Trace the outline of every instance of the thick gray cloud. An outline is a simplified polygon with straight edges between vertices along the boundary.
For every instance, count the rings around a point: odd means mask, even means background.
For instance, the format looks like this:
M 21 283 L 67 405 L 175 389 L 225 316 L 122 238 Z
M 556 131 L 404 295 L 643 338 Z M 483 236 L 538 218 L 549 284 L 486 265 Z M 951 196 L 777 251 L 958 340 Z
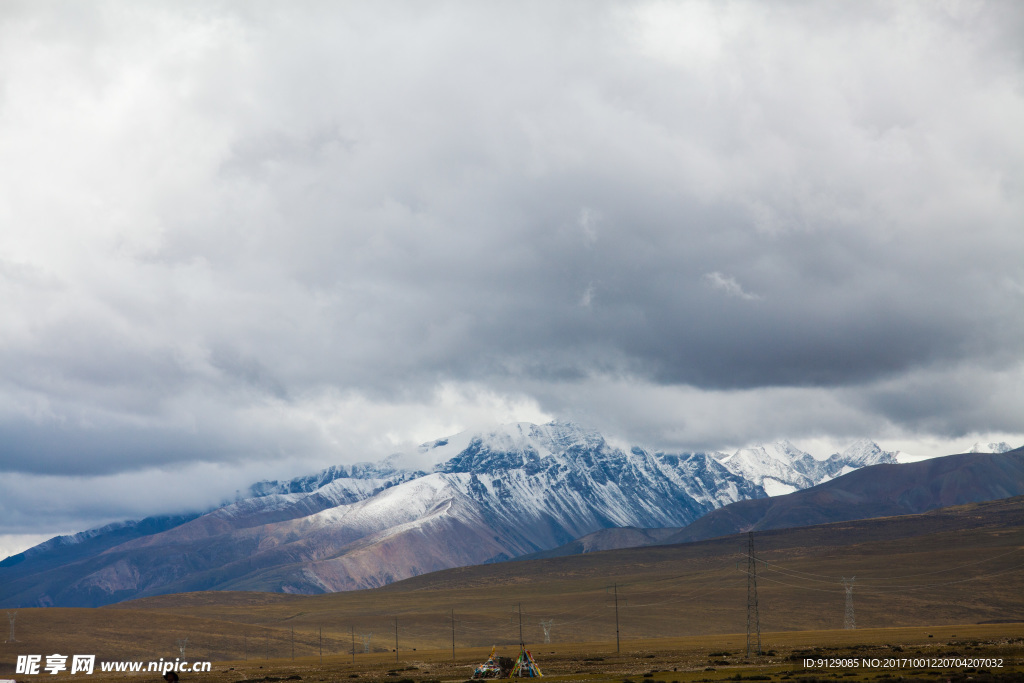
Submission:
M 27 477 L 72 476 L 116 492 L 129 475 L 137 489 L 150 473 L 220 467 L 186 502 L 214 502 L 249 477 L 371 457 L 480 422 L 553 417 L 581 420 L 627 439 L 665 448 L 722 448 L 770 438 L 842 439 L 859 437 L 954 444 L 975 435 L 1024 435 L 1024 128 L 1024 12 L 1012 3 L 804 5 L 750 3 L 238 4 L 6 4 L 0 22 L 0 183 L 0 298 L 0 471 Z M 103 513 L 84 498 L 65 509 L 64 526 L 128 513 L 120 508 Z

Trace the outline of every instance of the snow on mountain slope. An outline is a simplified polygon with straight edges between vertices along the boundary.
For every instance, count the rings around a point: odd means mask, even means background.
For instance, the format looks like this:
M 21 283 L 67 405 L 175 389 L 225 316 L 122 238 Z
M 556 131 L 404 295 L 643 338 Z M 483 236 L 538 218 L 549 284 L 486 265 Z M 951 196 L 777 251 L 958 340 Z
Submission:
M 843 466 L 860 467 L 893 462 L 895 453 L 884 451 L 874 442 L 868 439 L 863 439 L 851 445 L 840 454 L 833 454 L 827 462 L 838 462 Z
M 504 560 L 560 545 L 598 529 L 622 526 L 680 526 L 727 502 L 764 495 L 762 490 L 734 475 L 708 456 L 654 454 L 638 448 L 626 451 L 609 446 L 599 434 L 584 432 L 574 425 L 519 425 L 484 434 L 462 435 L 425 446 L 424 450 L 442 451 L 434 473 L 393 486 L 363 501 L 330 509 L 303 519 L 279 523 L 251 534 L 296 539 L 280 545 L 263 540 L 260 550 L 282 552 L 311 561 L 286 581 L 289 590 L 332 590 L 373 586 L 446 566 Z M 245 586 L 280 572 L 274 571 L 248 577 L 227 587 Z
M 129 542 L 128 547 L 153 547 L 159 545 L 172 545 L 213 537 L 241 529 L 261 526 L 270 523 L 305 517 L 330 509 L 364 500 L 414 477 L 411 473 L 398 472 L 388 479 L 360 478 L 332 478 L 320 487 L 309 492 L 283 493 L 265 492 L 271 488 L 267 485 L 260 495 L 230 503 L 186 523 L 159 534 L 147 536 Z M 277 490 L 290 490 L 298 488 L 290 482 L 283 485 L 271 482 Z
M 472 474 L 464 483 L 466 493 L 482 501 L 514 501 L 532 517 L 552 516 L 569 533 L 579 535 L 610 526 L 668 526 L 683 523 L 727 502 L 764 495 L 757 487 L 731 473 L 711 458 L 701 454 L 678 455 L 656 454 L 640 448 L 624 450 L 609 445 L 599 433 L 585 431 L 572 424 L 550 423 L 542 426 L 518 424 L 499 432 L 471 437 L 461 451 L 435 468 L 446 474 Z M 492 514 L 501 515 L 503 509 L 495 508 Z
M 825 482 L 863 467 L 877 464 L 897 462 L 897 453 L 884 451 L 871 440 L 863 439 L 851 445 L 841 453 L 836 453 L 824 460 L 820 460 L 784 441 L 741 449 L 731 455 L 717 454 L 717 459 L 729 470 L 763 487 L 769 496 L 784 495 Z
M 252 488 L 253 495 L 173 527 L 117 544 L 73 567 L 54 569 L 47 585 L 62 587 L 46 597 L 50 604 L 96 604 L 143 595 L 196 590 L 229 589 L 314 592 L 368 587 L 446 567 L 505 560 L 561 545 L 597 530 L 622 526 L 645 527 L 682 527 L 715 508 L 742 499 L 764 497 L 764 489 L 729 471 L 708 454 L 669 454 L 612 446 L 598 433 L 565 423 L 538 425 L 519 423 L 480 433 L 464 433 L 423 445 L 416 453 L 395 456 L 380 464 L 333 468 L 287 482 L 261 482 Z M 25 571 L 21 582 L 8 588 L 14 594 L 31 594 L 31 580 Z
M 769 481 L 768 486 L 777 491 L 787 492 L 812 486 L 820 477 L 819 472 L 824 466 L 809 454 L 798 449 L 786 440 L 770 444 L 762 444 L 738 450 L 734 454 L 723 457 L 719 460 L 727 469 L 758 485 L 765 486 L 765 480 Z
M 765 477 L 762 484 L 768 496 L 771 497 L 786 495 L 801 489 L 799 487 L 783 482 L 771 477 Z
M 0 604 L 92 606 L 145 595 L 202 590 L 259 590 L 309 593 L 371 587 L 443 568 L 506 560 L 551 549 L 603 529 L 682 527 L 729 503 L 792 492 L 868 465 L 890 462 L 897 456 L 866 440 L 821 461 L 786 442 L 743 448 L 730 455 L 719 453 L 672 454 L 610 444 L 601 434 L 565 423 L 517 423 L 482 432 L 465 432 L 424 444 L 413 452 L 394 455 L 380 462 L 334 467 L 286 482 L 261 482 L 251 487 L 251 496 L 196 517 L 115 538 L 117 528 L 88 535 L 98 552 L 80 552 L 72 562 L 39 564 L 28 552 L 20 567 L 0 576 Z
M 831 455 L 824 463 L 819 478 L 815 481 L 816 485 L 844 475 L 863 467 L 881 464 L 888 464 L 897 463 L 897 452 L 883 451 L 874 441 L 863 439 L 854 443 L 842 452 Z

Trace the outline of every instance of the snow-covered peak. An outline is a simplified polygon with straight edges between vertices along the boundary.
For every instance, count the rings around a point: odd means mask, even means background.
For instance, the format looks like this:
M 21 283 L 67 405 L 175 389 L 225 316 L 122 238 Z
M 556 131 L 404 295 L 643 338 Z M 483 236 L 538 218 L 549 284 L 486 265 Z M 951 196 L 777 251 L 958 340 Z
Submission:
M 884 451 L 873 441 L 869 439 L 861 439 L 847 448 L 841 453 L 833 455 L 829 460 L 838 461 L 841 465 L 855 468 L 885 463 L 896 463 L 896 453 Z
M 573 423 L 553 422 L 541 425 L 520 422 L 480 432 L 464 432 L 420 446 L 419 453 L 429 455 L 434 471 L 456 472 L 483 472 L 512 469 L 536 464 L 540 461 L 575 448 L 591 451 L 607 451 L 608 447 L 603 437 L 597 432 L 584 429 Z
M 799 449 L 787 440 L 766 444 L 762 444 L 740 449 L 733 454 L 720 460 L 723 465 L 732 472 L 770 491 L 781 493 L 813 486 L 818 478 L 818 470 L 821 464 L 809 454 Z
M 433 473 L 487 475 L 520 470 L 531 477 L 545 471 L 559 478 L 567 472 L 586 473 L 597 482 L 624 481 L 650 482 L 667 476 L 678 487 L 683 479 L 673 468 L 695 454 L 668 455 L 625 444 L 608 442 L 601 434 L 570 422 L 555 421 L 540 425 L 521 422 L 462 432 L 422 444 L 417 449 L 390 456 L 379 462 L 329 468 L 315 475 L 286 482 L 263 482 L 253 487 L 252 495 L 260 496 L 318 492 L 320 505 L 358 500 L 390 487 Z M 730 474 L 775 496 L 814 486 L 862 467 L 886 463 L 902 462 L 909 456 L 882 450 L 873 440 L 862 439 L 827 458 L 811 455 L 786 440 L 744 447 L 731 454 L 704 453 L 702 471 L 717 461 Z M 692 491 L 699 499 L 718 485 L 709 481 L 704 494 Z M 1002 448 L 999 453 L 1010 449 L 1006 444 L 992 444 L 991 448 Z
M 773 461 L 783 465 L 793 466 L 808 460 L 814 460 L 813 456 L 801 450 L 786 440 L 766 444 L 759 444 L 749 448 L 741 449 L 734 454 L 734 458 L 750 461 L 757 461 L 766 462 Z
M 759 444 L 749 447 L 740 449 L 730 456 L 722 460 L 723 463 L 738 462 L 742 461 L 749 462 L 778 462 L 784 464 L 790 464 L 811 456 L 807 453 L 797 448 L 787 440 L 766 444 Z
M 429 456 L 430 465 L 435 469 L 463 453 L 472 445 L 476 448 L 491 451 L 501 451 L 520 453 L 527 452 L 546 452 L 550 450 L 547 446 L 548 439 L 544 439 L 543 428 L 551 425 L 538 426 L 531 423 L 520 422 L 503 425 L 482 431 L 468 430 L 421 445 L 418 449 L 419 454 Z
M 838 455 L 844 459 L 860 461 L 874 459 L 882 450 L 875 442 L 869 439 L 861 439 L 850 445 Z
M 1000 442 L 984 444 L 979 442 L 972 446 L 969 452 L 972 453 L 1004 453 L 1014 449 L 1007 442 Z
M 835 453 L 822 463 L 817 484 L 842 476 L 863 467 L 881 464 L 893 464 L 898 462 L 898 452 L 883 451 L 875 442 L 869 439 L 861 439 L 848 447 L 841 453 Z

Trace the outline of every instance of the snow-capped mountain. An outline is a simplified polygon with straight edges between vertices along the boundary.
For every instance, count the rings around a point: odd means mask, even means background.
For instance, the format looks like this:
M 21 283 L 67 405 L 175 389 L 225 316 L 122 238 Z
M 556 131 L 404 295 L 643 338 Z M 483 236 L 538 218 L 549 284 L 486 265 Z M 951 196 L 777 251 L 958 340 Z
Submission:
M 442 568 L 506 560 L 560 545 L 599 529 L 617 527 L 680 527 L 710 511 L 734 501 L 766 496 L 761 487 L 729 471 L 707 453 L 671 454 L 609 444 L 599 433 L 562 423 L 535 425 L 518 423 L 484 433 L 464 433 L 423 445 L 416 453 L 375 464 L 332 468 L 287 482 L 261 482 L 250 489 L 253 495 L 156 533 L 139 535 L 62 564 L 52 555 L 45 566 L 25 556 L 0 566 L 0 603 L 15 605 L 93 605 L 153 594 L 211 589 L 260 590 L 309 593 L 371 587 Z M 403 469 L 396 464 L 417 459 L 426 464 L 422 469 Z
M 874 442 L 868 439 L 863 439 L 854 443 L 842 452 L 831 455 L 824 463 L 823 474 L 815 483 L 816 485 L 863 467 L 881 464 L 894 464 L 899 461 L 899 452 L 884 451 Z
M 716 458 L 730 471 L 764 488 L 770 496 L 781 495 L 812 486 L 818 477 L 818 471 L 821 466 L 811 455 L 800 450 L 787 441 L 781 441 L 770 444 L 763 444 L 741 449 L 730 455 L 720 454 Z
M 786 442 L 743 448 L 734 453 L 666 453 L 609 443 L 601 434 L 565 422 L 540 425 L 517 423 L 484 432 L 466 432 L 424 444 L 413 453 L 397 454 L 377 463 L 330 467 L 312 476 L 253 484 L 248 496 L 204 514 L 118 525 L 52 541 L 0 562 L 0 605 L 100 605 L 141 596 L 200 590 L 253 590 L 310 593 L 371 587 L 445 568 L 502 561 L 551 549 L 603 529 L 682 527 L 727 504 L 801 490 L 867 465 L 893 462 L 894 455 L 865 440 L 822 461 Z
M 853 444 L 841 453 L 835 453 L 825 460 L 820 460 L 785 441 L 743 448 L 730 455 L 719 454 L 715 456 L 727 469 L 764 488 L 769 496 L 783 495 L 819 484 L 865 466 L 896 462 L 897 453 L 884 451 L 871 440 L 863 439 Z

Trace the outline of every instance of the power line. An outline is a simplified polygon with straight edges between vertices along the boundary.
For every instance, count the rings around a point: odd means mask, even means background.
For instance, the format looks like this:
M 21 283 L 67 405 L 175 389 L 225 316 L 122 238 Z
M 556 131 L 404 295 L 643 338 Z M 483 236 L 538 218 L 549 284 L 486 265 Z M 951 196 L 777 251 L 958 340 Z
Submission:
M 945 567 L 933 571 L 882 577 L 870 577 L 871 581 L 893 581 L 952 572 L 961 569 L 996 560 L 1017 553 L 1024 552 L 1024 548 L 1017 548 L 1010 551 L 986 558 L 958 565 Z M 837 577 L 800 571 L 773 563 L 764 562 L 763 566 L 766 571 L 776 572 L 790 575 L 794 577 L 815 577 L 822 583 L 840 584 L 842 581 L 841 577 Z

